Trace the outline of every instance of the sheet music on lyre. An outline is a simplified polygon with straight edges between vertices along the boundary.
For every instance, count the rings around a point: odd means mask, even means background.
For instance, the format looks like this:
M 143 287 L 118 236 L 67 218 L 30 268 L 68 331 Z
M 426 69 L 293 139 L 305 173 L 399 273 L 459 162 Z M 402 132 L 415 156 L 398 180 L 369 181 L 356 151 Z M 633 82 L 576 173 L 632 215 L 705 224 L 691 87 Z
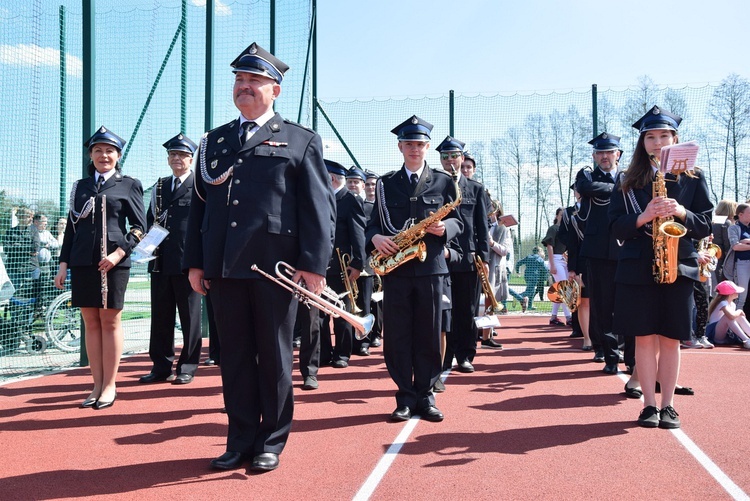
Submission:
M 661 149 L 661 157 L 660 168 L 661 172 L 678 174 L 687 171 L 691 172 L 694 170 L 699 149 L 699 144 L 695 141 L 687 142 L 666 146 Z

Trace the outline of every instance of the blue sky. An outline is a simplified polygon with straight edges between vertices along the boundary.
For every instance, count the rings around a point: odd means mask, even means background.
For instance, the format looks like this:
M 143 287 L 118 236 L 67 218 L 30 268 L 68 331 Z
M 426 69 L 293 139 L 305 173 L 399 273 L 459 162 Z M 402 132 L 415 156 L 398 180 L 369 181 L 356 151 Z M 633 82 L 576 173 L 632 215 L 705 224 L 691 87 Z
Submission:
M 383 0 L 368 2 L 333 0 L 318 0 L 318 95 L 323 99 L 410 96 L 445 94 L 451 89 L 460 94 L 529 92 L 588 88 L 595 82 L 602 88 L 635 86 L 639 76 L 648 75 L 659 85 L 718 83 L 732 72 L 750 78 L 750 28 L 750 2 L 743 0 L 683 0 L 679 2 L 629 0 L 618 2 L 599 0 L 513 0 L 433 0 L 426 2 Z

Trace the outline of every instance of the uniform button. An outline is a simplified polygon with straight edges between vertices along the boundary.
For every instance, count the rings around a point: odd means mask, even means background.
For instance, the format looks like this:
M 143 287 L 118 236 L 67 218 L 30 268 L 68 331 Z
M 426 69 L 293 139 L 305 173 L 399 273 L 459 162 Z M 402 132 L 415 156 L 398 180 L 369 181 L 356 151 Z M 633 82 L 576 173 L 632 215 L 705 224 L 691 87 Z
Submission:
M 289 229 L 288 228 L 287 233 L 291 233 L 291 229 Z
M 275 156 L 275 151 L 271 151 L 270 155 L 273 156 Z
M 233 228 L 235 228 L 237 225 L 237 223 L 235 222 L 231 222 L 230 226 Z
M 227 149 L 223 149 L 222 152 L 224 154 L 228 153 L 227 152 Z
M 243 159 L 239 158 L 241 159 L 237 159 L 236 162 L 237 164 L 241 164 L 243 163 Z
M 240 184 L 240 180 L 239 179 L 235 179 L 234 184 Z
M 236 200 L 233 200 L 232 204 L 236 206 L 237 205 L 239 204 L 239 201 L 235 199 Z

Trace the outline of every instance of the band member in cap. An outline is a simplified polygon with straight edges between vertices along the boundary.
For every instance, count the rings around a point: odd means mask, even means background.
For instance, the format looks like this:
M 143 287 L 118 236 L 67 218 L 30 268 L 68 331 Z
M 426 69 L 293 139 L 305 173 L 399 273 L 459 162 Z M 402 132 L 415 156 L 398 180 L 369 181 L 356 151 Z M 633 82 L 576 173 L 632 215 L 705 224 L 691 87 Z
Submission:
M 621 150 L 618 136 L 604 132 L 588 142 L 593 146 L 594 169 L 586 168 L 580 170 L 576 177 L 576 190 L 581 196 L 581 207 L 579 211 L 579 218 L 585 227 L 584 234 L 579 253 L 586 265 L 586 270 L 572 269 L 568 270 L 583 275 L 583 281 L 590 300 L 590 321 L 589 328 L 591 341 L 595 351 L 594 362 L 605 362 L 604 372 L 608 374 L 617 374 L 620 354 L 618 339 L 614 332 L 613 319 L 615 291 L 613 286 L 619 248 L 615 239 L 610 233 L 607 211 L 609 205 Z M 634 361 L 626 360 L 626 365 L 632 367 Z
M 474 372 L 472 362 L 476 353 L 477 330 L 474 324 L 474 318 L 478 313 L 481 285 L 474 261 L 474 254 L 482 259 L 485 274 L 489 277 L 489 228 L 487 222 L 488 207 L 485 190 L 482 184 L 459 173 L 459 184 L 462 194 L 461 204 L 458 209 L 459 215 L 463 223 L 463 231 L 458 237 L 458 244 L 462 252 L 460 262 L 450 265 L 451 290 L 452 294 L 451 329 L 447 334 L 447 348 L 443 368 L 450 368 L 451 362 L 455 354 L 459 372 L 468 373 Z M 442 166 L 446 172 L 461 172 L 464 159 L 463 149 L 466 144 L 448 135 L 437 148 Z
M 281 117 L 273 111 L 274 100 L 280 95 L 282 78 L 288 66 L 254 42 L 231 63 L 235 77 L 233 93 L 234 103 L 241 113 L 238 118 L 205 134 L 199 146 L 197 173 L 188 222 L 183 268 L 188 269 L 191 287 L 202 294 L 210 291 L 221 347 L 221 371 L 225 404 L 229 422 L 226 452 L 210 463 L 215 469 L 235 469 L 251 458 L 251 469 L 261 471 L 276 469 L 290 431 L 293 412 L 292 367 L 293 358 L 292 339 L 298 303 L 289 291 L 252 270 L 252 264 L 272 275 L 277 261 L 284 261 L 297 270 L 291 280 L 303 283 L 313 293 L 320 294 L 325 286 L 325 271 L 332 252 L 331 229 L 333 197 L 322 155 L 322 141 L 316 133 Z
M 151 274 L 151 303 L 152 307 L 149 355 L 153 363 L 150 373 L 140 378 L 139 383 L 150 383 L 169 380 L 174 384 L 186 384 L 192 381 L 199 363 L 202 344 L 201 333 L 201 295 L 193 290 L 186 275 L 182 273 L 181 264 L 184 251 L 184 242 L 195 177 L 190 170 L 197 144 L 181 133 L 164 143 L 172 175 L 159 179 L 153 187 L 150 207 L 146 215 L 149 228 L 156 223 L 170 232 L 155 252 L 156 258 L 149 262 L 148 270 Z M 176 375 L 172 374 L 172 365 L 175 356 L 174 347 L 175 327 L 174 322 L 176 310 L 179 314 L 183 340 L 183 345 L 176 367 Z
M 376 290 L 376 280 L 380 284 L 380 277 L 377 278 L 369 264 L 369 259 L 365 259 L 365 267 L 358 280 L 358 286 L 360 293 L 358 305 L 363 311 L 362 315 L 373 314 L 375 318 L 375 323 L 368 337 L 361 341 L 356 339 L 354 343 L 354 352 L 363 355 L 369 355 L 369 347 L 381 347 L 382 321 L 382 301 L 372 301 L 373 294 Z M 375 190 L 379 176 L 371 171 L 365 169 L 364 198 L 363 206 L 367 223 L 369 223 L 375 203 Z
M 633 125 L 640 133 L 630 165 L 617 181 L 609 209 L 609 215 L 613 236 L 622 242 L 615 278 L 617 284 L 614 314 L 616 327 L 626 336 L 635 337 L 636 372 L 642 389 L 644 406 L 637 423 L 644 427 L 678 428 L 681 424 L 672 402 L 680 366 L 680 340 L 690 339 L 693 302 L 693 282 L 699 280 L 698 254 L 691 240 L 707 237 L 711 233 L 712 206 L 705 178 L 699 169 L 677 175 L 664 173 L 664 195 L 653 193 L 662 147 L 678 143 L 677 128 L 682 119 L 655 106 Z M 677 240 L 676 279 L 671 283 L 658 283 L 653 272 L 670 263 L 655 262 L 654 240 L 657 236 L 656 219 L 669 218 L 684 226 L 687 234 Z M 655 393 L 657 377 L 661 388 L 661 409 L 657 408 Z M 628 384 L 634 387 L 634 383 L 635 375 Z
M 364 266 L 365 253 L 364 246 L 365 217 L 361 199 L 348 190 L 345 185 L 346 169 L 340 164 L 329 160 L 325 160 L 336 202 L 336 214 L 334 248 L 326 274 L 326 282 L 337 294 L 342 295 L 347 292 L 343 280 L 340 259 L 348 260 L 346 271 L 351 283 L 355 283 Z M 353 327 L 342 318 L 333 318 L 333 333 L 336 345 L 332 347 L 329 317 L 324 315 L 321 325 L 321 364 L 330 363 L 333 368 L 347 368 L 353 349 Z M 352 310 L 352 302 L 347 294 L 342 299 L 348 312 Z
M 448 272 L 444 254 L 445 243 L 462 232 L 463 226 L 454 209 L 445 218 L 427 225 L 424 239 L 426 254 L 424 261 L 413 259 L 393 269 L 383 277 L 384 299 L 384 355 L 389 374 L 398 387 L 396 395 L 397 408 L 391 415 L 391 420 L 409 420 L 413 412 L 430 421 L 442 421 L 444 416 L 436 407 L 432 388 L 441 374 L 440 337 L 443 275 Z M 456 184 L 446 172 L 430 169 L 425 160 L 428 149 L 432 125 L 413 115 L 391 131 L 398 136 L 398 147 L 404 158 L 403 168 L 381 176 L 376 189 L 376 203 L 366 233 L 369 250 L 376 249 L 386 257 L 395 254 L 400 249 L 391 237 L 409 228 L 414 223 L 418 224 L 440 208 L 456 199 Z
M 361 199 L 365 199 L 364 186 L 366 178 L 365 174 L 362 170 L 355 166 L 353 166 L 346 172 L 346 188 L 355 195 Z
M 141 239 L 146 225 L 144 210 L 142 184 L 136 179 L 122 175 L 119 161 L 125 141 L 102 126 L 84 145 L 88 149 L 91 160 L 88 177 L 75 182 L 71 192 L 68 219 L 61 249 L 59 269 L 54 281 L 57 288 L 62 289 L 69 270 L 71 279 L 72 305 L 80 308 L 85 328 L 86 349 L 95 387 L 80 406 L 101 409 L 114 405 L 116 397 L 116 377 L 123 346 L 123 333 L 121 323 L 121 314 L 131 266 L 129 255 Z M 102 237 L 106 229 L 106 243 Z

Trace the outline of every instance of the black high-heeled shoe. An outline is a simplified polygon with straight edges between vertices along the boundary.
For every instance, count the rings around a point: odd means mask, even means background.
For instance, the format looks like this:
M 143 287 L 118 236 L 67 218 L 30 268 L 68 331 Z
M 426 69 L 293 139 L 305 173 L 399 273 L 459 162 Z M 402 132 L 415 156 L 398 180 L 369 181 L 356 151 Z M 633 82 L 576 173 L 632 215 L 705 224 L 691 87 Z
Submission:
M 89 408 L 94 407 L 98 399 L 98 398 L 94 397 L 90 397 L 86 399 L 80 404 L 80 408 Z
M 117 392 L 115 392 L 113 399 L 110 401 L 103 401 L 99 399 L 96 402 L 93 406 L 94 409 L 99 410 L 109 407 L 111 407 L 114 403 L 117 397 Z

